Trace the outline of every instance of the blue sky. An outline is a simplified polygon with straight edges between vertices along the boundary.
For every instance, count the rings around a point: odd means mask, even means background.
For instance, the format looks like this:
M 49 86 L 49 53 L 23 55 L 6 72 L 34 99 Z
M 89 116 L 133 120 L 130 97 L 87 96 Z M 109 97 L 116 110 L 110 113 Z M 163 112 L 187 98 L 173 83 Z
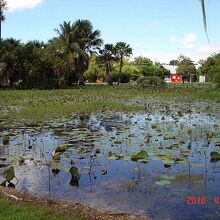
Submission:
M 13 37 L 25 41 L 38 39 L 45 41 L 57 35 L 54 31 L 64 20 L 69 21 L 73 21 L 77 19 L 89 19 L 93 24 L 95 29 L 101 30 L 103 40 L 107 43 L 115 43 L 119 41 L 124 41 L 131 45 L 133 49 L 134 56 L 140 55 L 149 57 L 154 61 L 166 62 L 182 54 L 189 56 L 196 61 L 202 58 L 205 58 L 211 54 L 220 51 L 220 30 L 219 26 L 220 16 L 219 10 L 220 6 L 220 0 L 206 0 L 208 18 L 209 36 L 212 43 L 208 44 L 203 28 L 201 8 L 199 0 L 7 0 L 9 9 L 6 13 L 7 18 L 3 26 L 3 38 Z

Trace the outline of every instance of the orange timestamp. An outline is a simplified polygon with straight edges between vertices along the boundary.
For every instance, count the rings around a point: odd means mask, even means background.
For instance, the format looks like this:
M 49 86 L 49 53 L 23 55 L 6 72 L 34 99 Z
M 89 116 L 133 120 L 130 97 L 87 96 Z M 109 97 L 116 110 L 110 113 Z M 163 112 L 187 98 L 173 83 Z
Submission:
M 208 197 L 206 196 L 187 196 L 187 201 L 185 202 L 189 205 L 206 205 L 208 202 Z M 220 196 L 215 196 L 214 199 L 214 203 L 218 205 L 220 205 Z

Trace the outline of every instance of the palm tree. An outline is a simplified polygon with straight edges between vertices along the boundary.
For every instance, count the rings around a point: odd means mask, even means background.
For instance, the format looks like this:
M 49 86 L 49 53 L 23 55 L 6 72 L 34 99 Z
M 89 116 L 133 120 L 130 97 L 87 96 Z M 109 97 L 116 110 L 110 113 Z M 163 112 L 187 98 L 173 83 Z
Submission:
M 114 54 L 115 50 L 114 45 L 112 44 L 105 44 L 103 49 L 100 49 L 99 51 L 100 55 L 98 56 L 98 60 L 100 63 L 100 64 L 104 66 L 106 73 L 106 80 L 108 84 L 109 85 L 113 85 L 112 76 L 112 62 L 117 59 L 116 58 Z
M 3 13 L 5 9 L 6 11 L 7 7 L 6 6 L 7 4 L 5 0 L 0 0 L 0 41 L 2 38 L 1 31 L 2 25 L 1 27 L 2 23 L 3 21 L 4 23 L 5 17 Z
M 78 77 L 79 85 L 84 85 L 84 81 L 83 77 L 86 70 L 88 70 L 90 56 L 99 49 L 103 42 L 101 38 L 100 39 L 101 32 L 98 30 L 93 31 L 93 26 L 91 22 L 88 20 L 77 20 L 72 24 L 72 29 L 76 31 L 73 32 L 77 39 L 77 43 L 79 47 L 84 53 L 79 53 L 75 58 L 75 66 L 76 72 Z
M 102 44 L 102 40 L 100 38 L 100 31 L 98 30 L 93 31 L 93 27 L 90 21 L 86 20 L 77 20 L 72 24 L 69 22 L 64 22 L 61 26 L 60 24 L 60 29 L 56 29 L 57 34 L 58 32 L 59 37 L 55 39 L 55 43 L 59 46 L 60 50 L 66 53 L 69 57 L 69 58 L 73 60 L 76 74 L 77 76 L 78 82 L 80 85 L 84 85 L 84 81 L 83 76 L 89 65 L 89 59 L 91 54 Z
M 123 62 L 125 57 L 130 57 L 132 54 L 132 48 L 124 42 L 118 42 L 115 47 L 115 52 L 117 59 L 118 57 L 119 63 L 119 74 L 118 85 L 120 84 L 121 80 L 122 69 L 124 64 L 124 62 Z

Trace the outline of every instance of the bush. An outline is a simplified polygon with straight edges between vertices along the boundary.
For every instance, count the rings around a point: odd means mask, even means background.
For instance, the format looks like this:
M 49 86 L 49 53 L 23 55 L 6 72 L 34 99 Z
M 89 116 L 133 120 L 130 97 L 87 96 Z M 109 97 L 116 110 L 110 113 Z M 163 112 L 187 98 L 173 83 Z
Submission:
M 66 89 L 68 86 L 68 82 L 65 77 L 66 76 L 61 76 L 58 82 L 60 90 L 61 89 Z
M 165 83 L 163 79 L 159 77 L 155 76 L 149 76 L 143 77 L 144 76 L 140 77 L 137 80 L 137 85 L 143 88 L 154 87 L 164 87 L 165 85 Z
M 220 88 L 220 72 L 219 72 L 215 74 L 214 79 L 215 83 L 216 83 L 218 88 Z

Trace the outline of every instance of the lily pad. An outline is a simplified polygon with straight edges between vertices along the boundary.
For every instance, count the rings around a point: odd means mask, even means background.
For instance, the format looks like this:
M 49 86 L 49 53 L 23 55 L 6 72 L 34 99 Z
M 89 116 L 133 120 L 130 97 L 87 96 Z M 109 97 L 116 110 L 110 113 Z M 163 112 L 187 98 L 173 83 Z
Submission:
M 24 164 L 25 160 L 25 158 L 21 156 L 18 158 L 18 160 L 20 165 L 23 164 Z
M 3 145 L 8 145 L 9 143 L 9 136 L 8 135 L 4 135 L 3 138 Z
M 55 151 L 55 153 L 59 153 L 57 152 L 62 153 L 60 152 L 64 153 L 67 149 L 68 147 L 64 145 L 62 146 L 58 146 Z
M 79 182 L 80 178 L 79 169 L 76 167 L 72 166 L 69 170 L 70 174 L 71 174 L 71 178 L 70 185 L 73 186 L 77 186 L 78 187 L 79 186 Z
M 13 166 L 9 167 L 8 171 L 7 169 L 6 171 L 5 174 L 5 178 L 7 182 L 8 181 L 9 182 L 15 178 L 15 173 L 14 168 Z
M 142 150 L 136 154 L 132 155 L 131 158 L 132 161 L 136 161 L 143 160 L 147 161 L 148 159 L 148 153 L 144 150 Z
M 161 181 L 156 181 L 155 184 L 158 185 L 162 186 L 171 184 L 171 181 L 163 179 L 159 180 Z
M 212 161 L 215 161 L 220 160 L 220 153 L 216 152 L 211 152 L 210 155 Z

